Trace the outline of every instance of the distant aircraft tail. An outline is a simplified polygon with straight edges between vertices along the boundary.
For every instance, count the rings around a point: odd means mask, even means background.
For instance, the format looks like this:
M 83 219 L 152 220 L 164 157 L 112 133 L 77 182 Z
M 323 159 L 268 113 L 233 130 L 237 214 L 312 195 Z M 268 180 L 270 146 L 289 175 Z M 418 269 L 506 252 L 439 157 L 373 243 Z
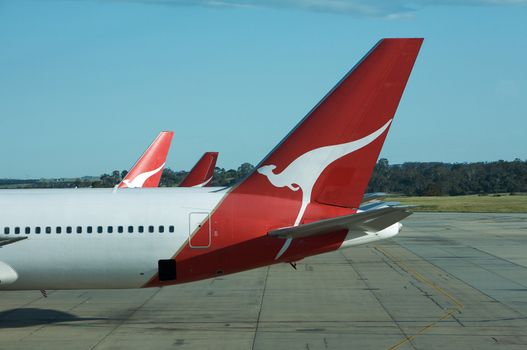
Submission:
M 208 185 L 212 179 L 216 163 L 218 156 L 218 152 L 206 152 L 200 159 L 181 183 L 178 187 L 202 187 Z
M 118 188 L 158 187 L 163 170 L 165 165 L 166 159 L 174 133 L 171 131 L 162 131 L 135 164 L 130 171 L 118 186 Z
M 389 129 L 423 40 L 419 38 L 408 39 L 383 39 L 355 66 L 275 148 L 255 169 L 253 173 L 234 190 L 238 192 L 302 201 L 301 208 L 294 225 L 299 224 L 310 203 L 316 203 L 351 208 L 358 208 L 384 141 Z

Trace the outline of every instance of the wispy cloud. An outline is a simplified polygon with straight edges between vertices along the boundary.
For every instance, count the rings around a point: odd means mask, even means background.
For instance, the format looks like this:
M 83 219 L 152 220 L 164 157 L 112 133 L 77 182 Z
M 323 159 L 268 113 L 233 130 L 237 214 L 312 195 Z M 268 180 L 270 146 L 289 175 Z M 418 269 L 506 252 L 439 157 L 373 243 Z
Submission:
M 393 19 L 408 17 L 414 12 L 425 7 L 432 6 L 518 6 L 527 5 L 527 0 L 415 0 L 411 1 L 405 0 L 113 0 L 117 2 L 131 2 L 175 6 L 198 6 L 231 8 L 237 8 L 250 7 L 255 8 L 259 7 L 266 8 L 287 8 L 322 12 L 326 12 L 348 14 L 371 17 L 381 17 Z

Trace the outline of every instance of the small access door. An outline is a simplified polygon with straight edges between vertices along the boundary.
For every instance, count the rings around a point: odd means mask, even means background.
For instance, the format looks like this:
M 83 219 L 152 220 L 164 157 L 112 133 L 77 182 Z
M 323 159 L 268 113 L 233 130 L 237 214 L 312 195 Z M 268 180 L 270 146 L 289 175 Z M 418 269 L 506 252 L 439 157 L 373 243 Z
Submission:
M 194 248 L 205 249 L 211 247 L 211 234 L 210 213 L 206 212 L 191 212 L 189 215 L 189 247 Z

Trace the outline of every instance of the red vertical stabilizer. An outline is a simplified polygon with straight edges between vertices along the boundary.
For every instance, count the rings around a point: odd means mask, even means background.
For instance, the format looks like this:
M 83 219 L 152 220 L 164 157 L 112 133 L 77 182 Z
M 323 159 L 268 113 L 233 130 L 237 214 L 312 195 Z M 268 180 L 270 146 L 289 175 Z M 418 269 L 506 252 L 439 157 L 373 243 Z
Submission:
M 165 165 L 166 159 L 174 133 L 171 131 L 162 131 L 135 164 L 130 171 L 118 186 L 118 188 L 158 187 L 163 170 Z
M 185 178 L 178 187 L 200 187 L 207 186 L 211 182 L 215 167 L 218 156 L 218 152 L 206 152 L 200 159 Z

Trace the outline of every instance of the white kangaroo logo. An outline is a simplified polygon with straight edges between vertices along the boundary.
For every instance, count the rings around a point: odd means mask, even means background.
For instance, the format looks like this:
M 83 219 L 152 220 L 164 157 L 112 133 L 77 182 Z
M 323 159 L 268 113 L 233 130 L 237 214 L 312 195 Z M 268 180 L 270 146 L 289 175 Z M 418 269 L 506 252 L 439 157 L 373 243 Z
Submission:
M 311 193 L 314 186 L 323 171 L 331 164 L 337 160 L 368 145 L 379 137 L 388 128 L 392 121 L 391 118 L 386 124 L 374 132 L 360 139 L 346 143 L 335 145 L 321 147 L 307 152 L 297 158 L 286 167 L 282 172 L 276 174 L 272 171 L 276 168 L 276 165 L 264 165 L 257 169 L 258 173 L 266 176 L 273 186 L 278 187 L 287 187 L 293 191 L 302 190 L 302 205 L 295 221 L 294 226 L 299 224 L 306 209 L 311 200 Z
M 258 173 L 266 176 L 273 186 L 278 187 L 287 187 L 293 191 L 302 190 L 302 202 L 301 207 L 294 223 L 294 226 L 298 226 L 303 216 L 308 205 L 311 201 L 311 193 L 314 186 L 323 171 L 331 164 L 335 161 L 366 146 L 378 138 L 388 128 L 392 121 L 391 119 L 376 131 L 360 139 L 346 143 L 335 145 L 321 147 L 307 152 L 297 158 L 292 162 L 281 172 L 276 175 L 273 171 L 277 166 L 272 164 L 262 166 L 257 169 Z M 279 258 L 287 249 L 293 240 L 288 238 L 276 256 L 275 260 Z
M 212 180 L 213 176 L 210 177 L 210 178 L 206 180 L 202 183 L 192 186 L 193 187 L 203 187 L 205 186 Z
M 123 183 L 129 188 L 138 188 L 143 187 L 143 186 L 147 179 L 148 179 L 155 174 L 162 170 L 165 165 L 165 163 L 164 162 L 161 166 L 156 169 L 142 173 L 138 175 L 132 180 L 126 180 L 128 179 L 123 180 Z

